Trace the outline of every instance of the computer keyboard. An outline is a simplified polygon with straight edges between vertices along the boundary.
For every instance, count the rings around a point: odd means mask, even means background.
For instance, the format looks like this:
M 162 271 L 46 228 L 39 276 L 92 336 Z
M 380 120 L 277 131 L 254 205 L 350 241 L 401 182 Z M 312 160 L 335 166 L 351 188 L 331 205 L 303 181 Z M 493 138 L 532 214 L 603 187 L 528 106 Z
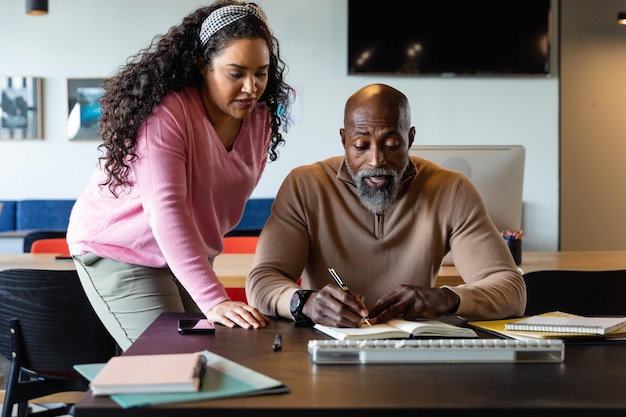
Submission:
M 419 363 L 509 363 L 564 362 L 564 344 L 562 340 L 554 339 L 539 339 L 530 341 L 507 339 L 382 339 L 378 340 L 309 340 L 308 345 L 308 351 L 312 362 L 318 364 Z

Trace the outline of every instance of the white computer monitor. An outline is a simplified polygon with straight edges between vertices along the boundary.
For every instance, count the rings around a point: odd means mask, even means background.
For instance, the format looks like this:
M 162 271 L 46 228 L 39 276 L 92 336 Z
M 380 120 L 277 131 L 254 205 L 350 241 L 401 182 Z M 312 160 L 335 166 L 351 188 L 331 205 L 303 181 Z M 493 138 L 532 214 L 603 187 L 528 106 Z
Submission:
M 525 149 L 522 145 L 501 146 L 479 145 L 415 145 L 410 148 L 410 155 L 424 158 L 447 168 L 464 173 L 475 185 L 483 197 L 489 213 L 498 230 L 522 230 L 523 185 L 525 158 Z

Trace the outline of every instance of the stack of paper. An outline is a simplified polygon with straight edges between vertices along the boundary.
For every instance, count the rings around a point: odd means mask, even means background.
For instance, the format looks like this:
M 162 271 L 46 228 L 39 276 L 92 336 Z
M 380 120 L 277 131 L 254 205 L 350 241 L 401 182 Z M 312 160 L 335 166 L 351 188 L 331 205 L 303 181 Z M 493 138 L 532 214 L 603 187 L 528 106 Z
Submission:
M 196 401 L 230 397 L 258 395 L 286 393 L 290 391 L 289 387 L 276 380 L 230 360 L 205 350 L 200 353 L 205 364 L 205 370 L 203 379 L 198 391 L 192 392 L 178 392 L 113 394 L 109 397 L 123 408 Z M 81 364 L 73 367 L 88 380 L 93 381 L 101 371 L 105 368 L 106 364 Z
M 514 330 L 540 332 L 548 332 L 552 333 L 557 332 L 565 333 L 606 335 L 626 327 L 626 318 L 622 317 L 589 317 L 569 315 L 559 316 L 561 315 L 543 316 L 531 316 L 512 323 L 505 324 L 505 330 Z
M 532 319 L 530 317 L 512 319 L 481 321 L 472 321 L 467 323 L 474 327 L 488 332 L 507 337 L 521 340 L 544 339 L 576 339 L 585 340 L 581 338 L 599 337 L 609 340 L 626 339 L 626 328 L 617 323 L 618 327 L 611 331 L 610 328 L 618 322 L 626 321 L 626 317 L 614 318 L 610 318 L 611 326 L 607 327 L 608 331 L 601 329 L 596 329 L 592 332 L 583 333 L 578 328 L 575 332 L 573 328 L 544 328 L 548 331 L 536 331 L 512 329 L 510 325 Z M 573 319 L 578 319 L 579 324 L 587 322 L 589 318 L 564 312 L 555 311 L 542 314 L 536 316 L 532 316 L 533 321 L 536 317 L 541 321 L 558 322 L 562 324 Z M 594 322 L 598 319 L 594 317 Z

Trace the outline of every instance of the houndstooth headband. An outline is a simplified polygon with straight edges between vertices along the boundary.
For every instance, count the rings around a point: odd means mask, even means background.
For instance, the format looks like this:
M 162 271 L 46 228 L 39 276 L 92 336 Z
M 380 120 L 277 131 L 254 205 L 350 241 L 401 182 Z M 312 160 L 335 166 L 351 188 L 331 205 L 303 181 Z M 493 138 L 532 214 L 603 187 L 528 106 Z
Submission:
M 214 11 L 206 18 L 202 24 L 200 34 L 200 40 L 203 45 L 218 31 L 228 25 L 236 21 L 249 15 L 254 16 L 263 22 L 267 27 L 267 19 L 263 11 L 257 6 L 249 3 L 244 5 L 231 5 L 220 8 Z

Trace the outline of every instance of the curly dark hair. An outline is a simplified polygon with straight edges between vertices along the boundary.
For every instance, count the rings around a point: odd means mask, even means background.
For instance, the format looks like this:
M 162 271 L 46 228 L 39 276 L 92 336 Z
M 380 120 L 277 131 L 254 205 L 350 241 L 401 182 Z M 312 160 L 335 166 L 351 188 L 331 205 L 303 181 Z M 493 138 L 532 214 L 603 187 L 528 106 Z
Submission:
M 99 185 L 107 187 L 116 196 L 119 187 L 132 186 L 128 178 L 131 162 L 137 158 L 134 150 L 138 129 L 162 98 L 174 91 L 180 91 L 189 86 L 201 87 L 204 81 L 198 65 L 198 59 L 202 57 L 209 68 L 214 57 L 236 40 L 254 38 L 265 40 L 270 51 L 270 62 L 267 87 L 259 101 L 267 103 L 271 116 L 271 142 L 268 152 L 269 159 L 274 162 L 278 157 L 277 147 L 284 142 L 281 130 L 286 132 L 289 125 L 289 112 L 294 96 L 294 90 L 283 80 L 286 66 L 280 57 L 278 41 L 267 26 L 257 18 L 250 15 L 229 24 L 218 31 L 202 46 L 200 38 L 201 26 L 206 17 L 216 9 L 229 5 L 240 5 L 248 3 L 230 0 L 219 0 L 209 6 L 199 8 L 184 18 L 181 24 L 171 27 L 166 34 L 154 36 L 150 45 L 129 58 L 116 75 L 105 79 L 102 85 L 105 91 L 100 100 L 102 114 L 99 121 L 99 127 L 103 141 L 98 148 L 104 154 L 98 159 L 108 179 Z

